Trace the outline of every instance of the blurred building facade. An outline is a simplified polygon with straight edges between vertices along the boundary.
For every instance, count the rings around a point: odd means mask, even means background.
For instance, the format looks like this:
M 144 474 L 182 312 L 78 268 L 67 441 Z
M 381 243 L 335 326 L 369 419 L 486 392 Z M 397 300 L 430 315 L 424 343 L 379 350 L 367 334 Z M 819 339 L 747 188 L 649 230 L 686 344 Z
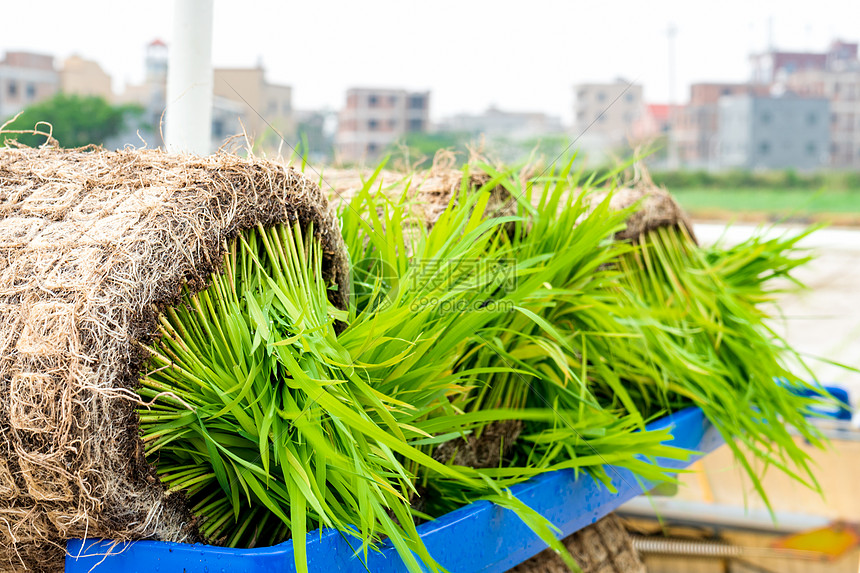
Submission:
M 750 56 L 750 80 L 745 83 L 726 83 L 718 82 L 696 83 L 691 86 L 689 100 L 677 110 L 670 122 L 670 146 L 680 167 L 712 170 L 748 166 L 762 169 L 785 163 L 784 159 L 793 153 L 798 161 L 796 169 L 818 169 L 823 168 L 860 169 L 860 66 L 857 43 L 835 40 L 824 52 L 794 52 L 773 49 Z M 765 145 L 757 151 L 751 148 L 741 153 L 744 137 L 753 139 L 765 129 L 755 118 L 754 108 L 766 115 L 767 106 L 773 107 L 771 112 L 781 119 L 768 130 L 779 129 L 780 125 L 791 125 L 797 149 L 774 149 Z M 822 123 L 810 124 L 790 115 L 793 111 L 806 116 L 809 108 L 820 109 L 822 98 L 829 103 L 829 117 Z M 736 123 L 738 117 L 750 117 L 746 132 Z M 829 141 L 822 146 L 820 138 L 825 130 Z M 722 113 L 731 113 L 733 118 L 724 120 Z M 745 105 L 750 113 L 741 113 Z
M 631 130 L 633 141 L 647 143 L 657 138 L 665 136 L 668 134 L 673 117 L 678 114 L 681 107 L 677 105 L 651 103 L 645 105 L 643 114 L 638 121 L 634 122 Z
M 426 132 L 429 128 L 430 91 L 414 92 L 401 89 L 361 88 L 352 88 L 347 91 L 345 107 L 340 111 L 337 132 L 335 136 L 335 153 L 338 160 L 349 163 L 369 161 L 379 158 L 386 149 L 406 134 Z
M 827 99 L 800 97 L 790 94 L 779 96 L 761 96 L 745 94 L 722 96 L 719 101 L 718 160 L 720 167 L 734 169 L 785 169 L 812 170 L 828 167 L 830 134 L 829 128 L 830 103 Z
M 572 136 L 578 138 L 577 147 L 592 155 L 598 156 L 618 150 L 628 148 L 633 134 L 633 125 L 643 117 L 645 110 L 642 84 L 635 84 L 618 77 L 616 81 L 608 83 L 582 83 L 574 86 L 574 94 Z
M 51 97 L 60 90 L 60 76 L 54 66 L 54 56 L 22 51 L 11 51 L 6 53 L 4 58 L 0 63 L 0 122 L 7 120 L 28 106 Z
M 750 80 L 752 84 L 767 85 L 772 85 L 783 81 L 790 76 L 798 73 L 819 70 L 838 70 L 851 65 L 857 60 L 858 43 L 846 42 L 838 39 L 833 41 L 825 52 L 793 52 L 771 49 L 759 54 L 754 54 L 750 57 L 751 71 Z
M 109 102 L 114 100 L 111 77 L 105 72 L 97 62 L 83 58 L 77 55 L 73 55 L 66 59 L 63 63 L 59 73 L 60 83 L 60 89 L 63 93 L 75 95 L 100 97 Z
M 825 69 L 809 69 L 796 72 L 785 78 L 784 85 L 788 91 L 812 97 L 822 97 L 830 100 L 830 166 L 840 169 L 860 169 L 860 61 L 858 61 L 858 44 L 837 43 L 839 57 L 831 56 Z
M 689 102 L 678 108 L 672 119 L 670 147 L 671 145 L 678 162 L 685 167 L 701 169 L 714 169 L 719 167 L 718 160 L 719 141 L 718 137 L 720 101 L 723 97 L 746 94 L 767 94 L 767 88 L 757 88 L 749 84 L 741 83 L 723 83 L 709 82 L 691 84 Z
M 213 74 L 212 149 L 217 149 L 233 136 L 247 137 L 249 143 L 268 152 L 281 151 L 288 156 L 290 152 L 289 143 L 296 138 L 291 86 L 269 83 L 261 64 L 251 68 L 214 68 Z M 153 128 L 146 138 L 149 145 L 163 146 L 161 124 L 167 104 L 166 94 L 168 59 L 168 47 L 162 40 L 155 40 L 146 47 L 145 66 L 146 71 L 144 83 L 127 86 L 125 91 L 116 98 L 121 103 L 133 103 L 144 107 L 147 124 Z
M 480 114 L 458 114 L 441 120 L 437 126 L 436 130 L 466 134 L 472 136 L 485 136 L 489 138 L 503 138 L 521 141 L 540 137 L 544 135 L 562 133 L 564 129 L 560 117 L 538 112 L 514 112 L 504 111 L 492 106 Z
M 166 105 L 166 93 L 168 54 L 167 44 L 161 40 L 157 39 L 148 44 L 145 49 L 145 74 L 144 81 L 139 84 L 127 84 L 124 91 L 116 96 L 116 101 L 121 104 L 131 104 L 143 107 L 144 113 L 142 120 L 149 128 L 144 136 L 150 146 L 155 147 L 163 145 L 161 126 Z
M 213 125 L 213 137 L 221 140 L 232 135 L 247 135 L 251 142 L 268 150 L 275 150 L 283 145 L 282 138 L 289 142 L 295 138 L 296 128 L 293 110 L 291 86 L 271 83 L 266 80 L 264 67 L 260 64 L 252 68 L 216 68 L 213 73 L 215 101 L 232 104 L 212 111 L 220 117 L 218 125 Z

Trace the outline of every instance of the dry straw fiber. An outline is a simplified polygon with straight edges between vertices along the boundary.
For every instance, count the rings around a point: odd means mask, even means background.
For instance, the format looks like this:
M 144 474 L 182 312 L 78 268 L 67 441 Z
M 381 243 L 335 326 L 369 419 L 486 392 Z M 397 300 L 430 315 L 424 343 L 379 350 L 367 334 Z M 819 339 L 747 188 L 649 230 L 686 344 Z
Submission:
M 394 201 L 405 191 L 414 217 L 425 224 L 427 228 L 431 228 L 450 203 L 452 198 L 457 196 L 463 185 L 463 170 L 455 168 L 456 160 L 454 154 L 445 150 L 441 150 L 436 154 L 432 168 L 407 174 L 390 170 L 381 170 L 373 183 L 372 192 L 380 191 Z M 344 169 L 324 169 L 322 173 L 322 189 L 328 192 L 329 198 L 336 206 L 344 204 L 358 193 L 373 174 L 368 170 Z M 485 212 L 486 216 L 502 216 L 516 214 L 517 202 L 503 185 L 495 185 L 489 189 L 490 197 Z M 477 167 L 473 167 L 470 171 L 466 189 L 473 191 L 479 189 L 491 182 L 492 177 Z
M 251 227 L 298 219 L 304 224 L 312 222 L 326 254 L 325 273 L 333 286 L 332 302 L 343 307 L 347 291 L 347 260 L 337 222 L 319 188 L 296 171 L 268 162 L 225 155 L 201 158 L 144 150 L 118 152 L 24 148 L 0 150 L 0 543 L 0 570 L 62 570 L 63 539 L 83 536 L 128 539 L 147 537 L 175 541 L 194 540 L 194 528 L 181 497 L 166 494 L 144 457 L 137 431 L 134 388 L 148 357 L 141 344 L 151 340 L 160 307 L 177 302 L 183 283 L 199 291 L 219 266 L 224 241 Z
M 622 240 L 637 240 L 646 233 L 663 227 L 676 228 L 682 228 L 695 240 L 693 225 L 688 216 L 668 191 L 652 185 L 645 184 L 629 188 L 623 188 L 614 190 L 610 199 L 610 205 L 612 209 L 621 210 L 636 205 L 636 210 L 628 217 L 626 222 L 627 228 L 617 234 L 615 239 Z M 607 193 L 598 193 L 590 200 L 595 203 L 604 200 Z

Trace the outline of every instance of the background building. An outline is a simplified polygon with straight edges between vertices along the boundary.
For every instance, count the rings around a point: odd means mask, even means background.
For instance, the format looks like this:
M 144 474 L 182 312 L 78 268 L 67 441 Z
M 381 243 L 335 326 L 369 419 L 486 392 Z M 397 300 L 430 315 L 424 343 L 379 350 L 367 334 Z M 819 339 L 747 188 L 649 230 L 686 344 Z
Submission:
M 751 82 L 755 84 L 771 85 L 785 80 L 789 76 L 801 72 L 820 70 L 839 70 L 847 63 L 857 60 L 858 43 L 845 42 L 841 40 L 834 40 L 825 52 L 790 52 L 772 49 L 760 54 L 755 54 L 750 57 L 751 69 Z
M 767 88 L 740 83 L 698 83 L 691 85 L 689 103 L 677 109 L 672 119 L 671 140 L 669 144 L 673 149 L 678 162 L 685 167 L 703 169 L 716 168 L 719 143 L 719 102 L 722 97 L 743 94 L 767 94 Z
M 406 133 L 427 132 L 429 125 L 429 104 L 430 92 L 411 92 L 401 89 L 353 88 L 347 91 L 346 105 L 340 113 L 337 132 L 335 138 L 335 148 L 337 159 L 346 162 L 358 162 L 376 159 L 391 145 Z
M 247 135 L 251 142 L 267 151 L 275 151 L 282 147 L 281 136 L 291 143 L 296 137 L 292 106 L 292 90 L 290 86 L 271 84 L 265 80 L 265 70 L 260 66 L 253 68 L 215 68 L 213 76 L 212 149 L 217 150 L 230 136 Z M 147 45 L 145 60 L 146 75 L 143 84 L 127 86 L 125 92 L 117 97 L 118 103 L 131 103 L 143 106 L 145 123 L 151 130 L 144 137 L 148 144 L 153 147 L 163 145 L 160 127 L 167 104 L 166 93 L 168 58 L 168 47 L 162 40 L 156 40 Z M 283 146 L 284 155 L 290 153 L 289 147 Z M 128 142 L 140 144 L 136 136 Z
M 612 83 L 582 83 L 574 86 L 574 107 L 573 136 L 578 138 L 577 147 L 593 156 L 601 156 L 615 151 L 628 149 L 633 133 L 633 125 L 641 119 L 645 111 L 642 86 L 620 78 Z
M 157 39 L 147 45 L 145 51 L 145 78 L 143 84 L 126 84 L 125 91 L 117 96 L 116 101 L 121 104 L 133 104 L 141 107 L 145 110 L 141 121 L 150 128 L 144 137 L 151 148 L 163 145 L 161 126 L 166 105 L 166 91 L 168 56 L 168 49 L 166 43 Z M 134 144 L 140 144 L 138 139 Z
M 296 141 L 297 150 L 302 157 L 306 157 L 311 163 L 325 163 L 331 160 L 334 146 L 334 137 L 337 127 L 337 113 L 329 108 L 320 110 L 295 110 L 294 113 L 298 137 Z
M 74 55 L 65 60 L 59 73 L 60 83 L 60 90 L 64 93 L 85 96 L 93 96 L 100 97 L 109 102 L 113 102 L 114 96 L 111 83 L 111 78 L 101 67 L 97 62 Z
M 780 97 L 745 95 L 720 97 L 719 108 L 719 162 L 721 167 L 745 169 L 784 169 L 813 170 L 828 166 L 828 149 L 830 140 L 829 123 L 830 109 L 828 100 L 823 98 L 805 98 L 788 95 Z
M 292 102 L 292 90 L 290 86 L 270 83 L 266 80 L 264 68 L 259 64 L 253 68 L 215 68 L 214 73 L 214 99 L 235 103 L 235 111 L 225 111 L 221 115 L 224 123 L 219 130 L 224 134 L 219 138 L 244 133 L 242 128 L 254 144 L 269 150 L 276 150 L 282 145 L 282 137 L 289 143 L 295 139 L 296 133 Z M 289 154 L 290 150 L 284 146 L 283 152 Z
M 552 116 L 539 112 L 507 112 L 492 106 L 480 114 L 458 114 L 442 120 L 437 127 L 437 131 L 443 131 L 467 134 L 473 136 L 485 136 L 489 138 L 504 138 L 514 140 L 524 140 L 536 138 L 544 135 L 564 132 L 560 117 Z
M 830 101 L 830 167 L 842 169 L 860 169 L 860 63 L 857 59 L 857 44 L 853 44 L 853 58 L 842 58 L 832 69 L 820 70 L 806 70 L 790 75 L 785 81 L 786 88 L 796 93 L 813 97 L 824 97 Z
M 645 104 L 643 115 L 632 125 L 631 133 L 633 141 L 646 143 L 657 138 L 668 134 L 670 127 L 670 122 L 679 112 L 682 106 L 665 104 Z
M 0 63 L 0 122 L 5 121 L 33 103 L 52 97 L 59 89 L 60 84 L 59 75 L 54 66 L 52 56 L 28 52 L 16 51 L 6 53 L 4 59 Z

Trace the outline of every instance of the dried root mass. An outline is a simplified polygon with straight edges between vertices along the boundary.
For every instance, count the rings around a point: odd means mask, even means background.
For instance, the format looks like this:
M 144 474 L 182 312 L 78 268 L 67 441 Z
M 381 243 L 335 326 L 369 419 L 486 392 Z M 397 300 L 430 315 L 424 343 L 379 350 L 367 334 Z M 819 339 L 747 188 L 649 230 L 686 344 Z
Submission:
M 152 538 L 175 541 L 193 540 L 195 531 L 183 501 L 167 494 L 145 459 L 137 430 L 135 386 L 147 357 L 142 345 L 151 341 L 159 309 L 176 302 L 183 284 L 200 291 L 219 266 L 224 242 L 249 227 L 296 220 L 312 225 L 323 248 L 323 274 L 332 288 L 329 299 L 341 309 L 346 305 L 348 278 L 347 258 L 336 219 L 320 189 L 297 171 L 269 162 L 224 154 L 201 158 L 144 150 L 118 152 L 24 148 L 0 150 L 0 570 L 60 570 L 65 537 L 108 536 L 115 539 Z

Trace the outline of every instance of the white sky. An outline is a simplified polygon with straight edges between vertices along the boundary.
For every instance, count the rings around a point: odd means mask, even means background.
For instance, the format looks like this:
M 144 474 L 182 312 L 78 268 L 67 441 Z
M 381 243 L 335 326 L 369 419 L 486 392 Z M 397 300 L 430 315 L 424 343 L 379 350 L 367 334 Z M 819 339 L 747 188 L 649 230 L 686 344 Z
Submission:
M 747 54 L 766 47 L 770 17 L 774 44 L 779 48 L 823 51 L 832 38 L 860 39 L 860 6 L 855 0 L 690 2 L 653 0 L 646 2 L 569 2 L 538 0 L 436 0 L 424 3 L 384 0 L 279 2 L 215 0 L 213 58 L 215 66 L 252 66 L 262 59 L 270 82 L 292 84 L 295 108 L 340 107 L 350 86 L 392 86 L 432 90 L 431 113 L 434 119 L 462 111 L 479 113 L 492 103 L 506 110 L 539 110 L 571 119 L 572 85 L 580 81 L 609 81 L 620 75 L 643 83 L 648 102 L 664 102 L 669 95 L 667 26 L 676 26 L 674 101 L 684 101 L 691 81 L 745 80 L 748 72 Z M 4 28 L 0 50 L 26 49 L 64 57 L 74 53 L 97 60 L 114 79 L 114 90 L 143 78 L 144 46 L 154 38 L 172 39 L 172 4 L 169 0 L 72 2 L 55 0 L 3 2 Z

